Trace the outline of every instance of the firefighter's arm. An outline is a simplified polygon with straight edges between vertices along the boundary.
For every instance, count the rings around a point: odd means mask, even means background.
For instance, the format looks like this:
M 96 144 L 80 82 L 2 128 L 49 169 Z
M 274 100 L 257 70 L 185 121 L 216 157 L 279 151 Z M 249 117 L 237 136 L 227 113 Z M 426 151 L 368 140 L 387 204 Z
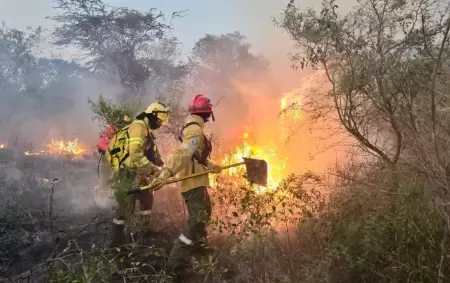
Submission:
M 144 149 L 145 141 L 147 134 L 147 128 L 143 125 L 138 123 L 134 123 L 130 126 L 129 130 L 129 152 L 131 161 L 135 164 L 139 172 L 137 173 L 148 174 L 152 174 L 156 166 L 152 164 L 144 154 Z
M 216 164 L 210 160 L 208 158 L 207 163 L 207 167 L 209 170 L 213 170 L 215 174 L 216 173 L 220 173 L 222 171 L 222 167 L 221 166 Z
M 200 144 L 203 142 L 203 135 L 201 129 L 197 130 L 190 130 L 188 127 L 184 132 L 183 138 L 183 142 L 175 152 L 167 163 L 163 171 L 163 178 L 167 178 L 176 175 L 181 169 L 191 165 L 192 157 L 199 149 Z

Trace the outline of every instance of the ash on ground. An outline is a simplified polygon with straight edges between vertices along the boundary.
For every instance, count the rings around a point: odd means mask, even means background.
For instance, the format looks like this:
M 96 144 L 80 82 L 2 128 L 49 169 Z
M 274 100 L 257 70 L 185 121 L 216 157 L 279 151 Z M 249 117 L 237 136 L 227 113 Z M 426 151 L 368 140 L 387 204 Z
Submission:
M 99 179 L 97 171 L 97 160 L 93 159 L 77 160 L 69 160 L 64 158 L 35 156 L 25 156 L 11 159 L 0 158 L 0 278 L 0 282 L 22 282 L 46 282 L 46 269 L 50 261 L 54 258 L 73 249 L 74 245 L 69 244 L 76 242 L 76 249 L 92 252 L 97 249 L 99 253 L 105 249 L 108 242 L 108 232 L 112 217 L 114 201 L 109 198 L 110 194 L 98 191 Z M 169 249 L 171 244 L 167 235 L 161 235 L 151 240 L 159 243 L 147 243 L 146 248 L 158 246 L 165 248 L 159 255 L 164 257 L 164 250 Z M 67 262 L 71 261 L 70 254 L 67 254 Z M 9 154 L 3 153 L 3 158 Z

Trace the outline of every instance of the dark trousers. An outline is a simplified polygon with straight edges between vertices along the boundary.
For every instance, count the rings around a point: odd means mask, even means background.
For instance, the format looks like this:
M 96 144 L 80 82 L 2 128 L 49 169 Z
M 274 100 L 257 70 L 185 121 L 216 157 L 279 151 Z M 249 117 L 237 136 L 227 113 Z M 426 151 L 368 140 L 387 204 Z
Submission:
M 189 256 L 191 255 L 194 246 L 206 242 L 207 233 L 206 228 L 211 217 L 212 209 L 211 201 L 206 187 L 197 187 L 199 188 L 192 189 L 182 194 L 188 211 L 188 219 L 184 226 L 183 232 L 175 242 L 170 254 L 168 262 L 168 268 L 184 268 L 188 263 Z
M 151 231 L 151 226 L 150 221 L 154 198 L 153 195 L 153 191 L 148 190 L 142 191 L 134 195 L 127 195 L 127 191 L 141 184 L 140 180 L 137 180 L 135 172 L 124 170 L 115 176 L 113 182 L 114 194 L 117 205 L 115 212 L 115 216 L 113 220 L 111 246 L 118 246 L 123 244 L 125 240 L 124 233 L 124 229 L 125 221 L 129 219 L 133 213 L 136 205 L 136 200 L 139 200 L 140 206 L 140 229 L 143 234 L 147 233 Z

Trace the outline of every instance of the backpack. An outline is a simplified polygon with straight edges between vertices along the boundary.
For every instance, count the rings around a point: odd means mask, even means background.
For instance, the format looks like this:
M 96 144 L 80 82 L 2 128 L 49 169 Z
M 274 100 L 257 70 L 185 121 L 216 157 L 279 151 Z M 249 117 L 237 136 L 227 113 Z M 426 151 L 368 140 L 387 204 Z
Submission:
M 118 131 L 111 140 L 111 142 L 108 147 L 105 156 L 115 172 L 117 172 L 122 165 L 125 160 L 129 157 L 129 135 L 128 130 L 131 124 Z M 140 120 L 136 120 L 135 122 L 141 123 L 145 125 L 148 132 L 148 127 L 144 122 Z
M 97 147 L 100 154 L 104 154 L 106 151 L 109 145 L 111 140 L 116 132 L 116 129 L 111 125 L 109 125 L 103 132 L 100 136 L 100 138 L 97 144 Z

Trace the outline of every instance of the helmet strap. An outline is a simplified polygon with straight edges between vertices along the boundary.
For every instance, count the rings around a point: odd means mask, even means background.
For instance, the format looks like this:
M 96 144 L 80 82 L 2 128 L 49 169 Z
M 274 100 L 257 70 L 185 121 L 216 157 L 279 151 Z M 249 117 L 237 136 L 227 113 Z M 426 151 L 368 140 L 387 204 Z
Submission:
M 211 117 L 212 113 L 213 112 L 208 112 L 210 113 L 195 113 L 194 115 L 200 116 L 204 121 L 204 122 L 208 122 L 210 117 Z M 213 117 L 213 122 L 214 120 L 214 115 Z

